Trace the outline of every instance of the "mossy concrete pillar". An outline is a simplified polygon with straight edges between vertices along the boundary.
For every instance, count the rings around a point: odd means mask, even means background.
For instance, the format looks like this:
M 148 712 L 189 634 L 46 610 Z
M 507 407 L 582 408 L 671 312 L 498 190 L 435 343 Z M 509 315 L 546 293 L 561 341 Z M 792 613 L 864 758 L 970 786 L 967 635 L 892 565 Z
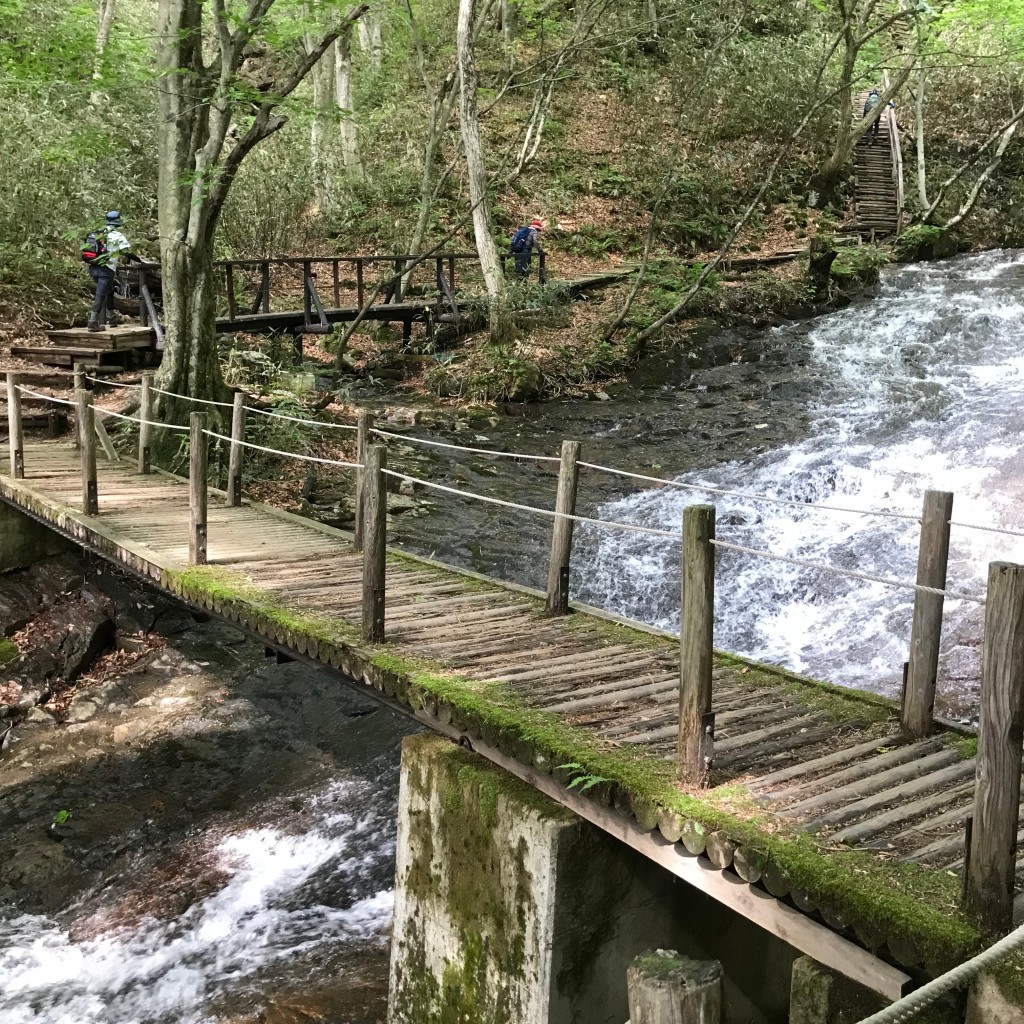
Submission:
M 37 562 L 61 553 L 73 546 L 71 542 L 4 501 L 0 501 L 0 572 L 6 572 L 13 569 L 26 568 Z
M 433 735 L 418 735 L 404 742 L 397 851 L 395 920 L 392 944 L 388 1024 L 620 1024 L 628 1018 L 626 971 L 636 955 L 652 948 L 672 948 L 693 959 L 722 961 L 724 1019 L 749 1024 L 783 1024 L 787 1016 L 792 949 L 478 755 Z
M 1007 963 L 1004 968 L 993 973 L 983 973 L 973 983 L 970 991 L 965 1024 L 1024 1024 L 1024 964 L 1018 956 Z
M 890 1005 L 878 995 L 860 986 L 809 957 L 805 956 L 793 961 L 789 1024 L 854 1024 Z M 961 1016 L 953 1006 L 937 1004 L 920 1012 L 914 1019 L 914 1024 L 960 1024 Z

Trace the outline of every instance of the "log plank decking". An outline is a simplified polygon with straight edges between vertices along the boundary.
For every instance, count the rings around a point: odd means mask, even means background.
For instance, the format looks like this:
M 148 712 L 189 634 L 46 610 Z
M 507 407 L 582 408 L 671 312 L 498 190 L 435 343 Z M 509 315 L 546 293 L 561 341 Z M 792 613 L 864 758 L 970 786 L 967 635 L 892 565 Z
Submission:
M 901 738 L 898 706 L 867 695 L 819 688 L 812 683 L 719 654 L 713 669 L 713 709 L 716 716 L 712 788 L 741 783 L 763 804 L 762 813 L 888 860 L 905 859 L 959 872 L 964 866 L 964 828 L 974 803 L 975 763 L 960 736 L 944 732 L 916 741 Z M 474 684 L 509 687 L 527 708 L 549 711 L 608 749 L 628 748 L 658 761 L 674 760 L 678 735 L 680 659 L 679 639 L 644 628 L 611 628 L 607 616 L 583 610 L 563 618 L 546 615 L 542 595 L 392 551 L 387 564 L 386 649 L 410 659 L 425 659 Z M 189 564 L 189 482 L 163 473 L 140 475 L 132 464 L 100 459 L 98 477 L 99 516 L 82 515 L 82 459 L 72 443 L 34 440 L 25 452 L 25 479 L 14 479 L 7 459 L 0 460 L 0 497 L 59 529 L 85 546 L 168 587 L 166 571 L 184 570 Z M 233 508 L 215 491 L 207 512 L 207 563 L 241 575 L 297 612 L 325 616 L 356 631 L 361 618 L 363 557 L 344 532 L 247 501 Z M 904 976 L 841 938 L 847 949 L 832 956 L 838 969 L 895 998 Z M 508 762 L 509 744 L 478 734 L 441 707 L 420 710 L 420 719 Z M 690 853 L 706 853 L 715 869 L 731 868 L 747 881 L 765 883 L 761 866 L 752 868 L 736 844 L 685 843 Z M 359 680 L 359 658 L 367 646 L 354 639 L 340 661 L 302 639 L 297 653 L 332 664 Z M 767 877 L 767 889 L 809 913 L 817 909 L 808 895 Z M 641 833 L 633 844 L 642 849 L 656 826 L 670 843 L 681 838 L 669 821 L 645 821 L 639 813 Z M 533 764 L 508 764 L 513 770 L 550 789 L 554 781 L 540 778 Z M 923 962 L 890 947 L 888 959 L 919 970 Z M 822 960 L 823 927 L 808 920 L 800 927 L 815 927 L 813 955 Z M 258 633 L 258 617 L 236 614 L 229 618 Z M 827 923 L 840 932 L 848 925 L 820 907 Z M 285 629 L 267 639 L 289 648 L 292 639 Z M 794 941 L 791 922 L 773 929 Z M 561 788 L 564 802 L 580 804 L 580 797 Z M 604 808 L 585 813 L 600 824 Z M 858 930 L 862 945 L 879 947 Z M 376 681 L 367 667 L 362 679 Z

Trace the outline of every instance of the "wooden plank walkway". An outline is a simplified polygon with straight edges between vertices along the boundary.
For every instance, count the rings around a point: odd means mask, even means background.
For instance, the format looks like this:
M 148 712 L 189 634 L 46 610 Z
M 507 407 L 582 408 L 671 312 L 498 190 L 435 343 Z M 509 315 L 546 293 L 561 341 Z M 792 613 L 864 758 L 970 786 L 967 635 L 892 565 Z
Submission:
M 873 144 L 869 144 L 867 135 L 855 148 L 856 187 L 855 196 L 855 224 L 863 235 L 881 238 L 898 233 L 899 207 L 893 159 L 893 141 L 890 137 L 890 125 L 887 113 L 883 113 L 878 122 L 877 136 Z M 854 125 L 861 121 L 868 92 L 864 91 L 854 102 Z
M 760 803 L 757 814 L 816 833 L 829 843 L 872 852 L 885 861 L 909 860 L 952 871 L 962 870 L 965 821 L 973 803 L 975 768 L 969 741 L 948 732 L 915 743 L 901 740 L 896 706 L 867 696 L 825 688 L 720 656 L 714 670 L 715 752 L 712 787 L 744 784 Z M 632 750 L 661 765 L 674 758 L 678 725 L 679 641 L 648 631 L 617 628 L 596 614 L 549 618 L 535 594 L 395 553 L 387 565 L 387 650 L 436 665 L 487 690 L 496 685 L 510 689 L 525 708 L 548 711 L 586 734 L 603 750 Z M 12 479 L 6 459 L 0 462 L 0 495 L 135 569 L 158 579 L 161 570 L 185 569 L 188 559 L 189 488 L 187 482 L 164 474 L 138 475 L 128 463 L 99 462 L 99 517 L 82 516 L 80 454 L 66 441 L 31 441 L 25 453 L 26 480 Z M 207 516 L 209 564 L 239 573 L 295 610 L 358 625 L 361 613 L 362 559 L 345 533 L 251 503 L 232 509 L 214 495 Z M 733 844 L 713 857 L 714 867 L 741 870 Z M 790 896 L 801 910 L 815 910 L 812 897 L 795 891 Z M 672 822 L 649 821 L 673 842 Z

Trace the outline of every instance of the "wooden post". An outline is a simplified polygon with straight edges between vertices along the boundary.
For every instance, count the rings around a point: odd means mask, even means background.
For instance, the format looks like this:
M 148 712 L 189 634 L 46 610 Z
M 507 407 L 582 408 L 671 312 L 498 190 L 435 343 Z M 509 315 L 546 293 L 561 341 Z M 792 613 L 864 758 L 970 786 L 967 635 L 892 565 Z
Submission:
M 362 309 L 364 302 L 364 267 L 362 258 L 355 259 L 356 271 L 356 280 L 357 302 L 357 308 Z
M 304 323 L 307 327 L 311 324 L 312 304 L 311 286 L 313 281 L 312 276 L 312 266 L 311 261 L 307 260 L 302 262 L 303 284 L 303 301 Z
M 18 374 L 9 371 L 6 376 L 7 386 L 8 418 L 11 474 L 16 479 L 24 479 L 24 443 L 21 401 L 21 394 L 18 387 Z
M 680 710 L 678 748 L 680 778 L 684 781 L 696 785 L 706 785 L 713 754 L 714 724 L 712 710 L 712 689 L 715 556 L 712 542 L 715 535 L 715 508 L 708 505 L 695 505 L 684 509 L 683 525 L 680 639 Z
M 355 501 L 354 544 L 355 550 L 361 550 L 363 546 L 364 522 L 363 496 L 365 488 L 366 472 L 366 459 L 370 435 L 374 420 L 373 414 L 366 412 L 359 412 L 357 420 L 357 463 L 364 468 L 357 469 Z
M 969 905 L 979 916 L 984 927 L 994 933 L 1001 933 L 1011 926 L 1021 777 L 1022 737 L 1024 733 L 1024 565 L 995 561 L 989 567 L 982 670 L 976 785 L 967 892 Z
M 454 256 L 450 256 L 448 262 L 449 275 L 448 286 L 454 295 L 456 288 L 456 261 Z
M 140 418 L 138 458 L 138 473 L 143 474 L 149 474 L 151 469 L 151 427 L 153 411 L 152 402 L 152 391 L 154 375 L 151 371 L 141 375 L 140 403 L 139 420 Z
M 915 595 L 908 671 L 901 716 L 903 733 L 913 738 L 921 738 L 928 735 L 932 728 L 937 678 L 944 600 L 943 596 L 918 590 Z M 951 492 L 925 491 L 922 518 L 917 575 L 917 585 L 943 590 L 946 584 L 953 496 Z
M 235 293 L 234 264 L 229 260 L 225 265 L 228 314 L 229 319 L 233 321 L 236 319 L 236 300 Z
M 562 444 L 555 510 L 560 515 L 554 519 L 550 555 L 547 588 L 546 609 L 547 615 L 558 616 L 568 614 L 570 559 L 571 555 L 574 520 L 562 516 L 573 516 L 575 512 L 578 478 L 578 464 L 581 442 L 566 440 Z
M 240 507 L 242 500 L 242 472 L 244 447 L 240 442 L 244 442 L 246 427 L 245 393 L 240 391 L 234 394 L 233 405 L 231 440 L 229 459 L 228 494 L 228 504 L 233 507 Z
M 270 262 L 266 260 L 262 262 L 261 273 L 261 294 L 262 310 L 264 314 L 269 313 L 270 309 Z
M 333 286 L 334 308 L 340 308 L 340 285 L 339 262 L 338 258 L 332 261 L 333 279 Z
M 190 468 L 189 565 L 205 565 L 207 561 L 207 439 L 204 432 L 207 424 L 207 414 L 200 412 L 190 413 Z
M 367 449 L 364 463 L 363 512 L 364 542 L 363 555 L 362 637 L 366 642 L 379 643 L 384 641 L 386 550 L 386 513 L 387 509 L 385 480 L 382 470 L 386 467 L 387 451 L 384 445 L 370 445 Z
M 77 362 L 73 363 L 73 386 L 77 397 L 78 390 L 89 390 L 89 383 L 86 381 L 84 364 Z M 81 449 L 82 445 L 82 419 L 80 415 L 76 416 L 75 429 L 75 442 L 76 448 Z
M 643 953 L 635 959 L 627 970 L 627 987 L 630 1024 L 720 1024 L 722 1009 L 722 967 L 720 961 L 696 961 L 669 950 L 655 950 Z
M 77 418 L 80 430 L 82 461 L 82 474 L 83 512 L 89 516 L 98 514 L 98 498 L 95 421 L 92 404 L 93 398 L 92 392 L 84 389 L 76 389 Z

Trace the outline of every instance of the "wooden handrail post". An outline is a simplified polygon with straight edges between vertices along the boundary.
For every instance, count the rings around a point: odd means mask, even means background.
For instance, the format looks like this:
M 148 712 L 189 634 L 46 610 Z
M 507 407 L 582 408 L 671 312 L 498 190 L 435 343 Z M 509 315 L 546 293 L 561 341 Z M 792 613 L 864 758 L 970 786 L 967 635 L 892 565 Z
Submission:
M 678 752 L 680 779 L 692 785 L 707 785 L 713 755 L 714 724 L 712 710 L 712 686 L 715 556 L 713 542 L 715 535 L 715 507 L 707 505 L 696 505 L 685 508 L 683 518 L 680 632 L 680 690 Z
M 82 474 L 83 512 L 87 515 L 98 515 L 98 491 L 97 474 L 95 417 L 92 404 L 93 396 L 92 392 L 83 388 L 75 391 L 82 456 Z
M 247 416 L 245 406 L 245 393 L 240 391 L 234 393 L 228 480 L 228 504 L 233 507 L 240 507 L 242 500 L 242 475 L 244 447 L 242 443 L 245 437 Z
M 366 642 L 379 643 L 384 642 L 386 551 L 386 517 L 387 507 L 385 478 L 382 471 L 387 465 L 387 451 L 384 445 L 370 445 L 367 449 L 364 463 L 363 512 L 364 541 L 363 554 L 362 636 Z
M 636 958 L 627 970 L 627 997 L 631 1024 L 720 1024 L 723 1004 L 723 971 L 720 961 L 696 961 L 670 950 L 648 950 Z
M 86 381 L 84 364 L 77 362 L 73 363 L 73 388 L 76 395 L 79 390 L 90 390 L 88 382 Z M 76 417 L 75 430 L 75 444 L 76 448 L 81 449 L 82 445 L 81 426 L 81 417 Z
M 228 316 L 230 320 L 235 321 L 237 312 L 235 290 L 234 265 L 232 261 L 225 262 L 225 278 L 227 298 Z
M 208 459 L 206 431 L 207 427 L 207 414 L 193 411 L 190 415 L 190 462 L 189 543 L 189 565 L 205 565 L 207 561 L 207 508 L 208 502 L 207 479 L 207 465 Z
M 24 470 L 24 446 L 23 425 L 21 403 L 21 395 L 18 385 L 19 379 L 16 373 L 8 372 L 6 376 L 7 390 L 8 416 L 10 460 L 11 475 L 17 479 L 23 479 L 25 475 Z
M 565 440 L 562 444 L 555 510 L 558 514 L 553 523 L 547 587 L 546 608 L 547 615 L 558 616 L 567 614 L 569 602 L 569 579 L 574 521 L 566 516 L 574 516 L 578 481 L 578 464 L 581 446 L 579 441 Z
M 364 510 L 363 506 L 366 475 L 366 459 L 370 436 L 374 421 L 373 414 L 363 411 L 358 414 L 357 421 L 357 463 L 363 468 L 357 469 L 355 501 L 354 542 L 355 551 L 363 549 L 364 523 Z
M 145 475 L 150 474 L 151 466 L 151 439 L 152 429 L 150 425 L 153 421 L 153 412 L 152 391 L 154 375 L 151 371 L 141 375 L 139 427 L 138 472 Z
M 261 271 L 261 301 L 263 314 L 269 313 L 270 309 L 270 262 L 265 260 L 262 264 Z
M 915 596 L 910 645 L 909 666 L 901 713 L 902 730 L 910 738 L 926 737 L 932 729 L 944 601 L 943 595 L 917 590 Z M 917 575 L 917 585 L 942 590 L 946 584 L 953 496 L 951 492 L 925 491 L 922 516 Z
M 1021 777 L 1022 736 L 1024 732 L 1024 566 L 996 561 L 989 566 L 984 635 L 975 798 L 967 883 L 967 903 L 978 915 L 984 927 L 996 934 L 1011 926 Z

